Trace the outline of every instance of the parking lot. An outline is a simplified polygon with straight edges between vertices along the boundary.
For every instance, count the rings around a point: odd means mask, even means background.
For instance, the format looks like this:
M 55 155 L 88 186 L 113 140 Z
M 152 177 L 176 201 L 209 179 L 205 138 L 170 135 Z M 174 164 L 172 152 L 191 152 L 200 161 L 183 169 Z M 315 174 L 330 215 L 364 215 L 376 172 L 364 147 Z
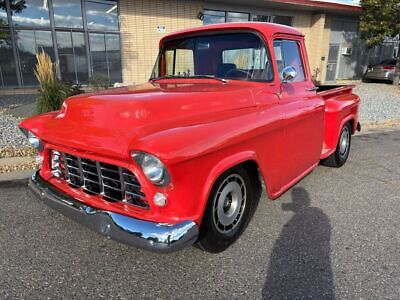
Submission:
M 252 221 L 242 237 L 229 250 L 216 255 L 205 253 L 193 247 L 167 255 L 154 254 L 108 240 L 65 218 L 27 195 L 26 181 L 0 182 L 0 298 L 84 298 L 213 298 L 228 299 L 241 298 L 292 299 L 297 298 L 332 299 L 398 299 L 400 292 L 400 131 L 385 131 L 356 136 L 353 140 L 352 151 L 346 165 L 338 170 L 320 166 L 276 201 L 268 201 L 264 196 Z

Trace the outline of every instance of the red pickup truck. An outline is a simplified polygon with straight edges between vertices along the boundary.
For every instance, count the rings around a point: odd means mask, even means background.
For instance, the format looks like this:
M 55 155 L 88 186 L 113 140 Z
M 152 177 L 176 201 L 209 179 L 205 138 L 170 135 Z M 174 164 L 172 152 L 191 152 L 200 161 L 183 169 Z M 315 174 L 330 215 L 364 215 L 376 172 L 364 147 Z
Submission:
M 178 32 L 166 36 L 160 41 L 159 54 L 149 81 L 144 84 L 111 89 L 101 92 L 75 96 L 66 100 L 59 111 L 40 115 L 23 121 L 19 126 L 37 151 L 41 162 L 39 171 L 33 174 L 29 184 L 32 191 L 52 208 L 104 235 L 129 244 L 160 252 L 169 252 L 196 242 L 204 251 L 222 252 L 242 234 L 256 208 L 264 180 L 267 195 L 271 200 L 276 198 L 316 167 L 320 162 L 337 168 L 345 163 L 350 152 L 351 136 L 360 126 L 358 122 L 359 97 L 352 93 L 353 86 L 320 86 L 318 91 L 311 78 L 303 35 L 294 28 L 274 24 L 249 22 L 205 26 Z

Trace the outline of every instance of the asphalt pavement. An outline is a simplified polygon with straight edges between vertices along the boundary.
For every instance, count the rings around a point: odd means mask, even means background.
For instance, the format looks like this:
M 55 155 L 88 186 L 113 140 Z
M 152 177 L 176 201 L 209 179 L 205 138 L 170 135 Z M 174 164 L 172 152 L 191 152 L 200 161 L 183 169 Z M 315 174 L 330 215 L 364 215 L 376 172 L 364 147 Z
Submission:
M 26 180 L 0 182 L 0 298 L 138 298 L 267 299 L 400 299 L 400 131 L 369 133 L 354 137 L 349 160 L 343 168 L 335 169 L 319 166 L 313 172 L 275 201 L 267 201 L 264 194 L 252 221 L 240 239 L 228 250 L 219 254 L 210 254 L 193 247 L 167 255 L 151 253 L 108 240 L 62 216 L 27 194 Z

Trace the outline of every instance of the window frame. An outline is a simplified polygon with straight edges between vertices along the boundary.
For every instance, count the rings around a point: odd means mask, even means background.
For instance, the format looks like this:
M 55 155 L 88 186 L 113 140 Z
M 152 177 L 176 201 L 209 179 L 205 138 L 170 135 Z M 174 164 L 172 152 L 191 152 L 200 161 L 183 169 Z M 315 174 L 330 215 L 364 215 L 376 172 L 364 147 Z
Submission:
M 251 17 L 252 13 L 250 12 L 239 11 L 227 10 L 217 9 L 207 8 L 203 8 L 203 16 L 206 15 L 205 11 L 211 11 L 220 12 L 224 13 L 224 22 L 225 23 L 229 23 L 227 21 L 228 13 L 234 13 L 247 14 L 248 16 L 248 20 L 246 21 L 241 21 L 243 22 L 247 22 L 251 21 Z M 223 23 L 216 23 L 204 24 L 204 20 L 203 22 L 203 25 L 222 24 L 224 24 Z
M 295 84 L 307 82 L 310 80 L 310 75 L 308 69 L 308 61 L 306 58 L 303 47 L 304 47 L 304 43 L 302 39 L 300 39 L 295 36 L 285 35 L 278 35 L 274 37 L 273 38 L 271 44 L 272 49 L 275 47 L 273 46 L 275 41 L 285 41 L 294 42 L 296 43 L 299 50 L 299 55 L 303 68 L 304 80 L 291 82 L 291 84 Z M 275 52 L 273 49 L 274 55 L 274 63 L 276 72 L 278 75 L 278 79 L 282 82 L 275 54 Z
M 293 27 L 294 20 L 294 16 L 292 15 L 272 15 L 271 18 L 271 23 L 278 24 L 282 25 L 287 26 Z M 289 18 L 290 18 L 290 25 L 286 24 L 280 23 L 275 22 L 275 18 L 280 18 L 278 17 Z

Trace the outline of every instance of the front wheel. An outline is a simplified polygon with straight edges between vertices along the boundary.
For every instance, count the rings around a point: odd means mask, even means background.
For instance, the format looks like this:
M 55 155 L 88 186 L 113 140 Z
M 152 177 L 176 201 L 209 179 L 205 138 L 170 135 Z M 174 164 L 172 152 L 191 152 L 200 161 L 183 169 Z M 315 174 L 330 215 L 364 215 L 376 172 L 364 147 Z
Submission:
M 256 186 L 244 168 L 240 167 L 236 167 L 227 171 L 220 176 L 215 183 L 210 194 L 200 230 L 198 245 L 201 249 L 209 252 L 216 253 L 223 251 L 227 248 L 239 237 L 246 227 L 257 205 L 259 196 L 256 191 Z
M 350 150 L 351 144 L 351 127 L 350 123 L 346 123 L 341 130 L 339 138 L 335 152 L 330 155 L 329 157 L 322 161 L 322 164 L 327 166 L 334 167 L 338 168 L 345 164 L 348 158 Z

